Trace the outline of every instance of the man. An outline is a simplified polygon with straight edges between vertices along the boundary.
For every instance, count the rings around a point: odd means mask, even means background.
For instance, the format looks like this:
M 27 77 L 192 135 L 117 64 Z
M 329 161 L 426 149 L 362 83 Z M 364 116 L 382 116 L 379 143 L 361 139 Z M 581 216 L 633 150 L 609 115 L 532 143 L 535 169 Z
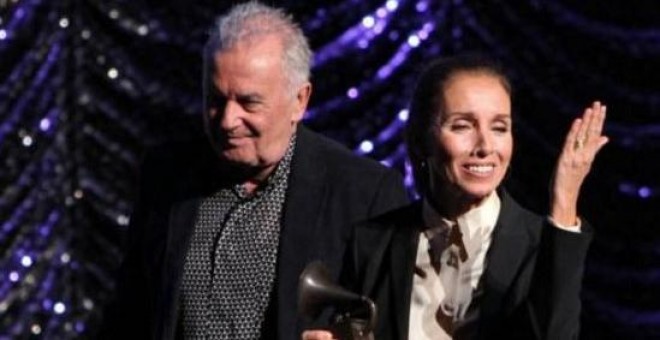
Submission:
M 143 339 L 201 338 L 222 339 L 293 339 L 299 337 L 303 325 L 297 317 L 296 297 L 298 276 L 308 262 L 318 259 L 326 263 L 337 274 L 349 225 L 405 203 L 405 193 L 398 174 L 370 160 L 358 158 L 343 148 L 299 125 L 312 92 L 309 80 L 311 52 L 300 28 L 282 11 L 254 2 L 237 5 L 218 20 L 205 49 L 205 128 L 210 141 L 165 147 L 147 155 L 143 171 L 141 195 L 132 220 L 130 246 L 118 288 L 118 301 L 110 317 L 124 322 L 112 330 L 129 332 L 130 336 Z

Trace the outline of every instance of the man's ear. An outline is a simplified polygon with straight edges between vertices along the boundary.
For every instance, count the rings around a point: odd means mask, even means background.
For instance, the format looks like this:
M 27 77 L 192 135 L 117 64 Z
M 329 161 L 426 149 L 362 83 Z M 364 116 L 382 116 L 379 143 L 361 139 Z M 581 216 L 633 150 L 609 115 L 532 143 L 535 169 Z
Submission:
M 294 109 L 295 111 L 292 116 L 292 121 L 296 123 L 302 119 L 306 110 L 311 94 L 312 90 L 312 86 L 310 82 L 305 82 L 298 90 L 295 97 Z

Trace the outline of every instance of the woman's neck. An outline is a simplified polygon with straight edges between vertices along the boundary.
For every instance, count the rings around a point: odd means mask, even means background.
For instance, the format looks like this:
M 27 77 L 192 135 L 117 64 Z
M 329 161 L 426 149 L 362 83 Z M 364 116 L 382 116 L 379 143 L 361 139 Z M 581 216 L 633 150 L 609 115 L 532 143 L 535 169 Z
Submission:
M 439 215 L 450 220 L 455 220 L 460 216 L 466 213 L 472 209 L 479 206 L 486 198 L 488 196 L 478 198 L 466 195 L 461 192 L 446 189 L 439 191 L 430 193 L 427 199 Z

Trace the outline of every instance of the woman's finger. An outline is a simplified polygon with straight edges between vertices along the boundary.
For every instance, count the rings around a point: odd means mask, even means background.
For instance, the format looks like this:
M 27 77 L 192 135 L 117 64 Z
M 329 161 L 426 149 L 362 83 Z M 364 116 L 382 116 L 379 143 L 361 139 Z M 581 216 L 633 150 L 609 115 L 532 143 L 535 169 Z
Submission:
M 573 122 L 566 137 L 564 147 L 563 153 L 571 153 L 574 149 L 578 147 L 578 139 L 580 128 L 582 124 L 582 119 L 577 117 Z
M 594 136 L 595 137 L 595 141 L 598 141 L 598 136 L 599 138 L 602 134 L 603 128 L 606 115 L 606 106 L 603 105 L 594 117 L 594 119 L 591 125 L 590 130 L 590 134 Z

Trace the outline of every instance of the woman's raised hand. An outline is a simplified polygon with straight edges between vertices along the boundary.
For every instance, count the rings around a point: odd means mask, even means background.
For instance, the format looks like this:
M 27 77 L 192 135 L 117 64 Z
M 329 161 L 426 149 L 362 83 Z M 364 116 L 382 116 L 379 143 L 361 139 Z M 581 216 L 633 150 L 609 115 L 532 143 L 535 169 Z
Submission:
M 595 100 L 590 107 L 586 108 L 582 117 L 575 119 L 566 137 L 563 148 L 558 160 L 552 184 L 550 215 L 555 222 L 561 225 L 569 226 L 577 224 L 577 203 L 580 189 L 591 168 L 596 155 L 608 141 L 607 137 L 602 134 L 606 113 L 606 106 Z

